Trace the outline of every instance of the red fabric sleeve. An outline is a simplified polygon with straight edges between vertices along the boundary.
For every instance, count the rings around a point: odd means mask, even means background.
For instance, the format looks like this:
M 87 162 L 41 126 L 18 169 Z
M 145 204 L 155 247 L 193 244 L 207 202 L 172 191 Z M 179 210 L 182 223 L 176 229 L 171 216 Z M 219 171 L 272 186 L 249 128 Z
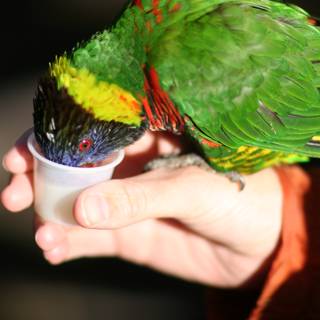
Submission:
M 267 277 L 261 294 L 254 309 L 249 318 L 250 320 L 305 319 L 320 319 L 320 170 L 312 170 L 305 172 L 297 166 L 279 167 L 277 171 L 282 185 L 284 195 L 282 232 L 279 247 Z

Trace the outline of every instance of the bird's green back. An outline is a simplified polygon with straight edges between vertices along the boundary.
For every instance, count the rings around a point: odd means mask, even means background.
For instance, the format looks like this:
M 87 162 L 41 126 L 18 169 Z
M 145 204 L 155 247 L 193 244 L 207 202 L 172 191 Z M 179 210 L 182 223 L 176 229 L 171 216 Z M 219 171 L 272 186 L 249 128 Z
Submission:
M 112 142 L 116 137 L 117 143 L 108 146 L 108 150 L 115 146 L 124 146 L 138 138 L 146 127 L 187 134 L 194 140 L 211 165 L 217 170 L 250 173 L 271 165 L 304 161 L 311 157 L 320 157 L 320 59 L 320 29 L 312 24 L 309 15 L 301 9 L 278 1 L 260 0 L 135 0 L 125 11 L 113 27 L 95 35 L 89 41 L 80 44 L 69 54 L 56 59 L 49 68 L 49 82 L 44 82 L 39 93 L 35 117 L 45 145 L 50 121 L 55 117 L 56 123 L 65 124 L 64 110 L 52 102 L 62 95 L 70 100 L 80 116 L 101 124 L 107 136 L 109 123 L 116 123 L 125 135 L 130 130 L 130 139 L 117 135 L 118 130 L 113 130 Z M 55 136 L 71 134 L 68 122 Z M 58 86 L 52 92 L 51 85 Z M 46 115 L 44 122 L 41 111 Z
M 188 133 L 199 142 L 205 154 L 215 168 L 221 170 L 235 170 L 243 172 L 253 172 L 270 165 L 285 162 L 305 161 L 309 156 L 320 157 L 320 150 L 317 141 L 309 141 L 320 133 L 320 29 L 308 23 L 308 14 L 300 9 L 277 2 L 262 0 L 186 0 L 184 1 L 158 1 L 158 10 L 162 10 L 162 16 L 158 23 L 154 22 L 157 16 L 153 11 L 146 19 L 152 22 L 147 60 L 148 65 L 156 70 L 162 87 L 168 94 L 186 120 Z M 146 12 L 150 12 L 156 1 L 141 1 Z M 167 9 L 168 2 L 179 10 L 171 16 Z

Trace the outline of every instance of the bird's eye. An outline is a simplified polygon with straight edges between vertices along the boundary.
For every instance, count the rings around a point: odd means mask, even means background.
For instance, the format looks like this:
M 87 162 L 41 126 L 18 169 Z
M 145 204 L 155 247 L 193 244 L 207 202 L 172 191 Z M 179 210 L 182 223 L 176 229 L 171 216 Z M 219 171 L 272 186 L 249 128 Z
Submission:
M 84 153 L 89 151 L 91 148 L 93 144 L 93 141 L 91 139 L 85 138 L 87 139 L 83 139 L 79 144 L 79 150 L 80 152 L 84 152 Z

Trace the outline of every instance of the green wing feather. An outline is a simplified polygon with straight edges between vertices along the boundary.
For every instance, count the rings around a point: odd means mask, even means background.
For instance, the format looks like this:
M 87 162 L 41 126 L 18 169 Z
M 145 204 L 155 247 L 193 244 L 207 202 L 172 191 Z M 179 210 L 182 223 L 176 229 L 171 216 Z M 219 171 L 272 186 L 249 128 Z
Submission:
M 164 32 L 159 32 L 148 56 L 148 63 L 156 69 L 161 80 L 161 84 L 178 108 L 181 114 L 187 117 L 189 132 L 199 142 L 203 139 L 222 144 L 222 148 L 202 147 L 208 158 L 221 158 L 233 155 L 239 157 L 239 148 L 246 146 L 256 148 L 251 150 L 270 150 L 276 162 L 292 162 L 306 159 L 305 157 L 320 157 L 320 147 L 316 144 L 308 144 L 312 137 L 320 134 L 320 30 L 308 23 L 308 14 L 296 7 L 264 0 L 246 1 L 239 1 L 190 0 L 181 2 L 182 6 L 175 25 L 170 21 L 162 25 Z M 260 160 L 256 162 L 252 171 L 258 170 L 271 162 L 261 154 Z M 241 171 L 242 166 L 238 164 L 233 168 Z M 190 9 L 196 4 L 197 11 Z M 213 160 L 213 166 L 220 166 Z M 251 171 L 247 168 L 242 171 Z

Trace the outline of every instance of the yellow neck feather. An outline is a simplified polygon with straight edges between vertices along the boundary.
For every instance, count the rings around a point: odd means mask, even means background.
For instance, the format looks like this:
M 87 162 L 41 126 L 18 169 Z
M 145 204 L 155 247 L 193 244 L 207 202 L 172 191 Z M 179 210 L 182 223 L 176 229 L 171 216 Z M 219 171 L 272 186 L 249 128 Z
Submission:
M 58 88 L 65 88 L 70 96 L 84 109 L 92 113 L 98 120 L 112 121 L 112 120 L 124 123 L 126 124 L 139 126 L 141 123 L 141 105 L 130 92 L 127 91 L 115 84 L 111 84 L 103 81 L 97 81 L 96 76 L 85 69 L 77 69 L 71 66 L 68 60 L 65 56 L 57 58 L 49 67 L 50 75 L 57 79 Z

